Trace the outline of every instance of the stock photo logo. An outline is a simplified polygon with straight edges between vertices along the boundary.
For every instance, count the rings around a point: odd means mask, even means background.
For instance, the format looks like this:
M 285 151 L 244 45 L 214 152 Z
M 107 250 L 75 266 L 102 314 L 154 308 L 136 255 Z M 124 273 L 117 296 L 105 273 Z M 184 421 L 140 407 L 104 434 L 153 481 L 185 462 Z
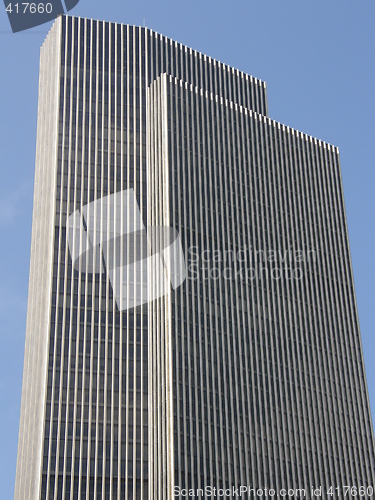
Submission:
M 172 228 L 158 226 L 145 228 L 133 188 L 97 200 L 72 213 L 67 220 L 68 245 L 74 269 L 82 273 L 102 274 L 107 273 L 111 284 L 118 309 L 122 311 L 150 302 L 167 294 L 170 289 L 179 287 L 186 280 L 186 265 L 180 237 L 177 231 Z
M 60 15 L 67 13 L 71 10 L 78 4 L 80 0 L 55 0 L 32 2 L 33 3 L 4 0 L 4 4 L 13 33 L 23 31 L 40 25 L 55 19 Z

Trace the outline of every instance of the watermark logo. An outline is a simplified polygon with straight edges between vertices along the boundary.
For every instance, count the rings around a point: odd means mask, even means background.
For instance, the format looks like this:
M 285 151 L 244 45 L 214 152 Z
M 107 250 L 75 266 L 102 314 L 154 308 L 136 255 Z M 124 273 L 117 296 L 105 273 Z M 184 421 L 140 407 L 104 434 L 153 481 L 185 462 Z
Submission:
M 234 250 L 205 249 L 201 250 L 196 245 L 187 250 L 187 280 L 212 281 L 222 280 L 229 281 L 240 281 L 246 283 L 257 280 L 289 280 L 298 281 L 303 279 L 305 269 L 314 265 L 317 260 L 317 252 L 313 249 L 301 250 L 297 249 L 269 250 L 252 248 L 252 246 Z
M 150 302 L 167 294 L 170 289 L 179 287 L 186 280 L 186 271 L 185 260 L 181 242 L 178 232 L 172 228 L 155 226 L 145 228 L 133 188 L 97 200 L 72 213 L 68 218 L 67 225 L 68 244 L 74 269 L 83 273 L 107 273 L 112 286 L 117 307 L 122 311 Z
M 79 3 L 79 0 L 55 0 L 32 2 L 33 3 L 4 0 L 5 7 L 11 26 L 13 33 L 23 31 L 40 25 L 50 21 L 71 10 Z

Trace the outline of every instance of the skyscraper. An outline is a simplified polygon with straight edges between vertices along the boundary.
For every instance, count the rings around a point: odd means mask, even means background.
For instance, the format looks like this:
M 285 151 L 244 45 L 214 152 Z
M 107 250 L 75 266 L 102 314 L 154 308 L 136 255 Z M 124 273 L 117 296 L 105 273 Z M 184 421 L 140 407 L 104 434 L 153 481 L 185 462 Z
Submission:
M 252 486 L 256 488 L 307 488 L 306 498 L 311 498 L 311 486 L 339 486 L 374 487 L 374 444 L 349 248 L 338 149 L 269 119 L 265 84 L 148 29 L 67 17 L 57 19 L 41 49 L 35 191 L 25 358 L 15 498 L 171 498 L 185 488 Z M 121 287 L 114 271 L 143 258 L 136 243 L 127 240 L 111 245 L 112 216 L 123 230 L 170 227 L 178 232 L 186 264 L 186 280 L 179 286 L 164 289 L 136 305 L 129 299 L 138 293 L 138 273 L 120 272 Z M 72 214 L 77 216 L 88 239 L 70 233 Z M 147 277 L 155 291 L 163 285 L 151 272 Z M 165 270 L 175 257 L 176 247 L 165 258 Z M 91 255 L 78 268 L 74 261 L 84 254 Z M 137 271 L 146 271 L 146 262 Z

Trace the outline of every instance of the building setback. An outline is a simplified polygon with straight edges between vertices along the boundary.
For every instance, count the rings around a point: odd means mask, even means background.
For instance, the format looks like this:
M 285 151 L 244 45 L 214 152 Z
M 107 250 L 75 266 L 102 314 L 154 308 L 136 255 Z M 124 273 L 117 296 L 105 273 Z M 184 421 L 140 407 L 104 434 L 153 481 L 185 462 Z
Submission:
M 147 29 L 69 17 L 57 18 L 41 50 L 37 143 L 29 294 L 15 499 L 101 498 L 172 499 L 176 488 L 232 487 L 307 488 L 307 498 L 311 498 L 311 486 L 374 486 L 374 440 L 356 304 L 338 149 L 269 119 L 265 83 Z M 86 273 L 75 267 L 69 245 L 68 217 L 88 205 L 124 191 L 133 189 L 144 225 L 171 227 L 178 231 L 186 261 L 186 282 L 162 296 L 137 307 L 120 310 L 99 245 L 91 250 L 98 268 Z M 102 234 L 106 229 L 103 211 L 92 215 Z

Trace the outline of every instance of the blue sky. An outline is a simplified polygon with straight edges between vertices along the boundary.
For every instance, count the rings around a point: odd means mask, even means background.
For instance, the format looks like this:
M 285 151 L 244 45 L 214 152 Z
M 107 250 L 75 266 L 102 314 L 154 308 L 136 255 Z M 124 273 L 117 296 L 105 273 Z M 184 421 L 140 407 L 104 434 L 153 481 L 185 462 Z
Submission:
M 375 363 L 371 360 L 375 349 L 375 229 L 375 163 L 373 149 L 375 142 L 375 29 L 375 3 L 371 0 L 337 0 L 323 1 L 272 0 L 136 1 L 116 1 L 81 0 L 71 14 L 124 23 L 146 26 L 257 77 L 267 81 L 270 117 L 338 146 L 339 145 L 357 298 L 372 412 L 375 417 Z M 0 497 L 6 499 L 13 498 L 21 390 L 28 282 L 37 112 L 39 49 L 49 29 L 47 24 L 26 32 L 12 35 L 5 11 L 0 9 L 0 143 L 1 147 L 0 220 L 0 389 Z

